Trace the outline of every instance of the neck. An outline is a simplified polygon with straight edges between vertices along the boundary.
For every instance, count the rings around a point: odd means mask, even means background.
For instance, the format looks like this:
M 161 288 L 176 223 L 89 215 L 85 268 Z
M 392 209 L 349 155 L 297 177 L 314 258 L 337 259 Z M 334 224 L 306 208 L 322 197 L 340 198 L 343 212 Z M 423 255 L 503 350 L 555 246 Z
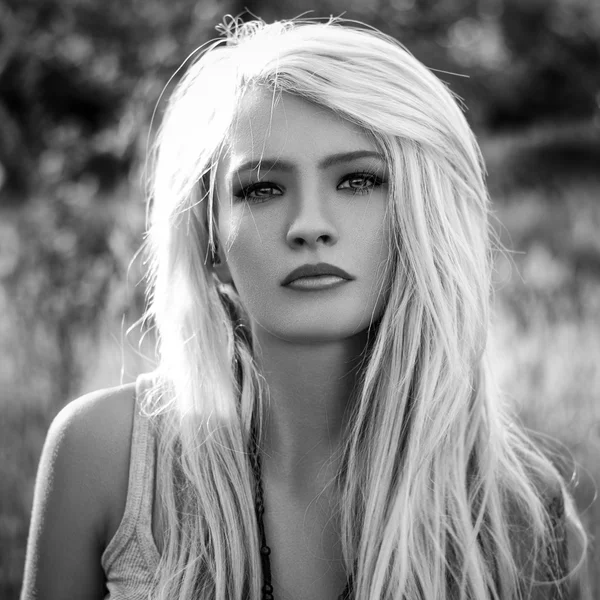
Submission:
M 346 425 L 345 421 L 359 375 L 361 355 L 367 342 L 367 331 L 345 340 L 309 343 L 293 343 L 276 338 L 259 328 L 254 331 L 259 365 L 266 381 L 269 397 L 266 412 L 265 435 L 263 445 L 263 473 L 275 484 L 292 493 L 311 490 L 329 482 L 337 467 L 336 453 L 344 436 Z

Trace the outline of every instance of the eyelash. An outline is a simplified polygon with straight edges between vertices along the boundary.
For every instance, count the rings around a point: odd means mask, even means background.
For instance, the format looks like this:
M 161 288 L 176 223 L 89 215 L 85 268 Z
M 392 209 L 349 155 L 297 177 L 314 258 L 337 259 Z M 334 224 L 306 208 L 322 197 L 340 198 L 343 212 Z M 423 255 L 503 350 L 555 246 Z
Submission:
M 235 197 L 242 201 L 250 202 L 256 204 L 262 203 L 273 197 L 282 194 L 271 194 L 260 197 L 251 197 L 250 194 L 258 190 L 266 188 L 269 189 L 280 188 L 277 185 L 269 182 L 257 182 L 242 188 L 239 192 L 235 193 Z M 361 189 L 346 187 L 341 189 L 353 190 L 353 195 L 363 195 L 368 193 L 373 189 L 385 183 L 377 174 L 364 171 L 349 174 L 343 177 L 337 187 L 339 189 L 341 184 L 348 182 L 354 179 L 362 179 L 367 180 L 371 183 L 371 187 Z

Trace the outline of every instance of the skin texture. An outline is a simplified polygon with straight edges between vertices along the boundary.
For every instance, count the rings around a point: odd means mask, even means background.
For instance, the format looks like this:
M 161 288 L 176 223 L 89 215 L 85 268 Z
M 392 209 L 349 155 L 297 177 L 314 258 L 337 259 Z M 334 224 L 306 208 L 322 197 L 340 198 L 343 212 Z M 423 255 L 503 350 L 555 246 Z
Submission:
M 343 414 L 355 382 L 357 361 L 365 345 L 369 326 L 380 317 L 384 306 L 383 273 L 389 254 L 385 220 L 387 201 L 387 167 L 371 135 L 325 108 L 286 93 L 274 98 L 272 91 L 256 88 L 244 97 L 226 152 L 217 172 L 218 216 L 218 236 L 223 264 L 218 274 L 224 281 L 232 280 L 250 316 L 259 348 L 259 359 L 269 387 L 271 399 L 266 473 L 293 491 L 305 490 L 319 479 L 323 462 L 328 460 L 339 441 L 343 425 Z M 280 285 L 285 276 L 300 265 L 324 262 L 340 267 L 355 278 L 336 288 L 311 292 L 293 290 Z M 329 158 L 352 152 L 371 153 L 365 157 L 324 162 Z
M 272 111 L 272 92 L 255 90 L 244 100 L 229 147 L 229 153 L 219 169 L 219 238 L 225 242 L 226 258 L 238 292 L 256 324 L 269 334 L 294 344 L 313 344 L 351 337 L 367 328 L 374 316 L 381 312 L 382 300 L 379 291 L 383 266 L 388 256 L 384 226 L 387 186 L 371 182 L 359 173 L 371 172 L 383 179 L 387 176 L 383 159 L 368 157 L 345 161 L 322 169 L 318 165 L 326 157 L 340 153 L 363 150 L 378 153 L 377 147 L 367 134 L 328 110 L 285 93 Z M 355 280 L 334 290 L 323 292 L 302 293 L 280 285 L 281 280 L 291 271 L 303 263 L 329 262 L 346 270 Z M 279 167 L 237 170 L 240 165 L 249 160 L 260 162 L 271 159 L 291 163 L 293 170 L 289 173 Z M 260 181 L 261 187 L 249 191 L 246 199 L 238 197 L 244 188 Z M 342 181 L 346 175 L 358 173 L 352 181 Z
M 50 600 L 68 598 L 95 600 L 105 597 L 104 575 L 101 565 L 101 553 L 115 533 L 123 514 L 126 500 L 134 403 L 134 390 L 132 384 L 119 387 L 96 391 L 71 402 L 56 416 L 48 432 L 37 473 L 21 598 L 27 600 L 32 598 Z

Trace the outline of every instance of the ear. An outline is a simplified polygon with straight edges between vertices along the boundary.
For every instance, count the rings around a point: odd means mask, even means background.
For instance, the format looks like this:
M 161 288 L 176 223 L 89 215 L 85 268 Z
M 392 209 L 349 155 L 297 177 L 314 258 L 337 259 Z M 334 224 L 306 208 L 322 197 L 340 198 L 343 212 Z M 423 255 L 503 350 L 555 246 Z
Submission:
M 218 278 L 221 283 L 226 284 L 232 284 L 233 280 L 226 259 L 222 251 L 218 246 L 217 252 L 213 255 L 214 259 L 212 262 L 212 269 Z

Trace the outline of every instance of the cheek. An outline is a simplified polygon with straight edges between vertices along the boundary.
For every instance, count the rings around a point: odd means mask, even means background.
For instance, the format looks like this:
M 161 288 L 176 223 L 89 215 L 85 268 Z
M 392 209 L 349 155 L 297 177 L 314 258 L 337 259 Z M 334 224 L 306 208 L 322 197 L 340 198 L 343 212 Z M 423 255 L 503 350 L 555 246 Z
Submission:
M 386 295 L 385 291 L 386 283 L 386 274 L 389 268 L 391 257 L 387 240 L 387 236 L 381 236 L 366 250 L 370 255 L 369 265 L 365 265 L 371 292 L 371 302 L 375 302 L 377 305 L 381 305 L 382 299 Z
M 385 222 L 384 208 L 383 203 L 372 203 L 368 210 L 364 210 L 354 216 L 352 226 L 347 232 L 348 238 L 352 240 L 353 252 L 357 254 L 356 258 L 364 269 L 377 268 L 381 263 L 385 263 L 389 256 L 389 236 Z
M 226 242 L 227 248 L 259 246 L 261 241 L 268 241 L 272 237 L 277 226 L 277 215 L 270 211 L 253 210 L 251 206 L 243 203 L 238 203 L 220 208 L 219 221 L 219 233 Z
M 273 273 L 278 255 L 276 247 L 277 231 L 277 226 L 273 219 L 267 220 L 258 215 L 251 213 L 249 207 L 242 207 L 234 209 L 227 214 L 219 229 L 225 243 L 225 251 L 230 270 L 239 292 L 248 291 L 249 284 L 255 281 L 254 288 L 260 287 L 260 281 L 266 276 Z
M 386 283 L 386 273 L 389 269 L 392 258 L 390 246 L 390 235 L 382 213 L 363 220 L 362 235 L 355 236 L 356 244 L 357 260 L 361 266 L 361 271 L 369 290 L 369 299 L 365 302 L 373 307 L 377 315 L 380 316 L 386 303 L 387 295 L 385 291 Z

